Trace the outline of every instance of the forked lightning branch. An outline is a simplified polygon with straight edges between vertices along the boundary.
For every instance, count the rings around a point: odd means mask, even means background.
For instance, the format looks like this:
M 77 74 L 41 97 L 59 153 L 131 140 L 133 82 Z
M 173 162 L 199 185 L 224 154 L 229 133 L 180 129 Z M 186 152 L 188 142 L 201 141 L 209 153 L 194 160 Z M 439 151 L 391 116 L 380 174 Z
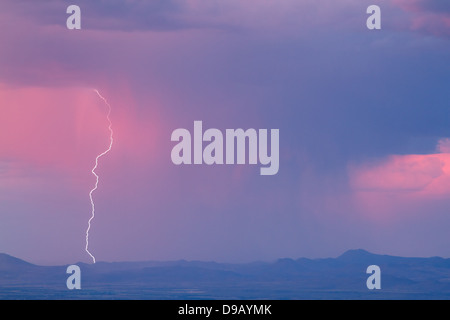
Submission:
M 109 124 L 108 129 L 110 133 L 110 140 L 108 148 L 97 156 L 95 160 L 95 164 L 91 172 L 95 176 L 96 180 L 93 189 L 89 192 L 89 196 L 91 204 L 91 216 L 88 222 L 88 227 L 86 231 L 86 245 L 85 249 L 86 251 L 92 259 L 94 264 L 96 261 L 95 257 L 89 250 L 89 232 L 91 227 L 91 223 L 95 216 L 95 204 L 93 198 L 93 193 L 97 190 L 99 182 L 99 177 L 96 172 L 99 163 L 99 159 L 111 151 L 113 143 L 113 135 L 112 124 L 110 116 L 112 109 L 110 105 L 105 98 L 101 95 L 97 89 L 94 89 L 94 91 L 103 102 L 107 105 L 108 109 L 107 116 L 106 116 Z

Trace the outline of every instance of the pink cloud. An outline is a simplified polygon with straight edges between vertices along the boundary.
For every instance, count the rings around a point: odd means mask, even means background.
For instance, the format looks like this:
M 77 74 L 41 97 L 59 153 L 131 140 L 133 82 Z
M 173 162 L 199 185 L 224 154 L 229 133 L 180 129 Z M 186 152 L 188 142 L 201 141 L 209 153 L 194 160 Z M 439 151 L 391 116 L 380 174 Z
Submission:
M 431 184 L 445 175 L 444 168 L 447 164 L 450 164 L 450 159 L 448 155 L 435 154 L 437 155 L 402 155 L 390 156 L 384 163 L 373 166 L 365 166 L 353 170 L 352 175 L 352 185 L 355 189 L 368 191 L 405 192 L 420 192 L 426 190 Z
M 440 153 L 420 155 L 416 154 L 404 155 L 391 155 L 381 163 L 350 166 L 349 171 L 350 185 L 353 191 L 353 201 L 359 212 L 377 218 L 386 218 L 393 215 L 398 215 L 404 212 L 413 212 L 417 207 L 432 203 L 438 200 L 448 200 L 450 195 L 450 166 L 449 139 L 441 139 L 438 143 L 438 149 Z
M 430 0 L 426 1 L 422 0 L 393 0 L 393 3 L 402 9 L 413 14 L 410 24 L 410 29 L 414 31 L 422 31 L 439 36 L 450 36 L 450 7 L 447 2 L 436 0 Z
M 448 138 L 443 138 L 439 140 L 437 146 L 437 152 L 442 153 L 450 153 L 450 139 Z

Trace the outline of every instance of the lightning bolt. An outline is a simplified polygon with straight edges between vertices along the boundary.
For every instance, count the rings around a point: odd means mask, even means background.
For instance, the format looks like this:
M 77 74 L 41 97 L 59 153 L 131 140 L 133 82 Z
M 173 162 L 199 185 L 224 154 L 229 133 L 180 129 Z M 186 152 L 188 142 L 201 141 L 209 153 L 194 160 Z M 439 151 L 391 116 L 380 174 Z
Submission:
M 95 205 L 93 199 L 93 193 L 97 190 L 99 182 L 99 177 L 95 171 L 98 167 L 99 159 L 111 151 L 114 140 L 113 141 L 113 136 L 112 123 L 110 118 L 111 110 L 112 110 L 111 106 L 108 102 L 100 93 L 96 88 L 94 91 L 98 96 L 108 107 L 107 119 L 109 123 L 108 129 L 110 132 L 110 142 L 108 148 L 97 156 L 95 160 L 95 165 L 91 171 L 94 176 L 95 176 L 96 180 L 94 187 L 90 190 L 89 195 L 92 210 L 90 219 L 88 221 L 88 227 L 86 231 L 86 245 L 85 249 L 86 251 L 92 259 L 95 264 L 96 260 L 93 254 L 89 250 L 89 233 L 91 226 L 91 222 L 95 217 Z

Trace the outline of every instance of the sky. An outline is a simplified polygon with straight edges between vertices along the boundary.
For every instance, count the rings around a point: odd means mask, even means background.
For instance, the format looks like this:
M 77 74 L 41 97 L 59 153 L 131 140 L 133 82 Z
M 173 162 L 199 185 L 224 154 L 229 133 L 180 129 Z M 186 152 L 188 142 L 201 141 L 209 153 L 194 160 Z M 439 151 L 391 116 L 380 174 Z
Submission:
M 96 211 L 89 234 L 89 248 L 98 261 L 175 260 L 183 259 L 228 262 L 270 261 L 278 258 L 335 257 L 350 249 L 362 248 L 375 253 L 405 256 L 450 256 L 450 87 L 450 3 L 446 0 L 277 0 L 156 0 L 142 1 L 124 0 L 74 1 L 52 0 L 0 0 L 0 251 L 42 265 L 92 262 L 85 249 L 86 231 L 91 212 L 89 193 L 96 181 L 91 172 L 97 155 L 107 148 L 109 139 L 106 104 L 94 93 L 96 88 L 110 103 L 114 143 L 110 152 L 98 161 L 99 186 L 93 195 Z M 171 133 L 179 127 L 192 131 L 195 120 L 202 120 L 204 129 L 280 129 L 280 167 L 277 175 L 260 176 L 260 165 L 173 165 Z M 67 7 L 73 3 L 81 7 L 81 30 L 66 29 Z M 381 30 L 368 30 L 366 8 L 374 3 L 381 7 Z

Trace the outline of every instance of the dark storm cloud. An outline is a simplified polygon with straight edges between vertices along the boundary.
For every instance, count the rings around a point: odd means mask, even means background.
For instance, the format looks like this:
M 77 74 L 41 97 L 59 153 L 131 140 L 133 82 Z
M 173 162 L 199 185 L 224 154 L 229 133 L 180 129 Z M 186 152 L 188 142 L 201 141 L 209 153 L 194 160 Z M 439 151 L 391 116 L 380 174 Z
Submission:
M 142 31 L 146 30 L 159 31 L 167 31 L 184 29 L 207 28 L 221 29 L 230 27 L 214 21 L 214 16 L 220 13 L 220 9 L 215 3 L 206 8 L 209 18 L 203 20 L 197 16 L 192 20 L 191 13 L 195 15 L 188 1 L 172 0 L 152 0 L 148 1 L 126 0 L 98 0 L 94 1 L 86 0 L 72 1 L 62 0 L 43 0 L 39 1 L 27 0 L 20 1 L 6 0 L 2 4 L 8 11 L 13 12 L 19 16 L 26 17 L 39 25 L 60 25 L 64 26 L 67 18 L 66 9 L 69 5 L 76 4 L 81 8 L 83 29 L 99 30 Z
M 425 10 L 430 11 L 437 13 L 441 13 L 450 14 L 450 1 L 446 0 L 422 0 L 418 2 L 418 3 L 421 8 Z

